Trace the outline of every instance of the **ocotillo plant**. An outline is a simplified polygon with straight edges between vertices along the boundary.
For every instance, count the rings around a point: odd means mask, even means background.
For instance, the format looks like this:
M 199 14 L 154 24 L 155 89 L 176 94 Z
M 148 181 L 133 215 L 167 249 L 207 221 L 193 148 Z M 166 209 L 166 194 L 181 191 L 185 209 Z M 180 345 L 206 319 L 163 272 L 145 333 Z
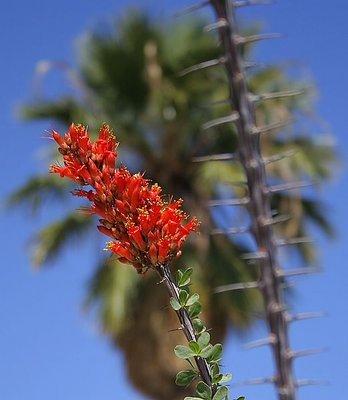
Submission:
M 216 154 L 209 159 L 230 160 L 237 144 L 233 124 L 219 125 L 207 131 L 200 131 L 199 127 L 208 119 L 205 104 L 221 98 L 226 91 L 222 58 L 199 66 L 221 65 L 181 79 L 177 73 L 192 63 L 218 57 L 219 51 L 213 34 L 203 31 L 203 21 L 193 18 L 168 29 L 168 24 L 163 28 L 142 14 L 132 14 L 117 20 L 107 28 L 90 32 L 79 53 L 78 68 L 74 73 L 79 80 L 76 97 L 69 92 L 54 99 L 46 98 L 44 93 L 27 103 L 24 112 L 28 119 L 45 118 L 54 122 L 54 126 L 68 126 L 71 121 L 82 121 L 90 126 L 93 133 L 104 120 L 117 128 L 125 157 L 131 156 L 128 166 L 134 171 L 143 170 L 178 198 L 184 197 L 186 210 L 191 214 L 198 215 L 202 221 L 201 232 L 186 248 L 180 262 L 194 267 L 200 291 L 206 325 L 213 328 L 214 341 L 221 342 L 226 334 L 227 323 L 235 329 L 245 326 L 253 316 L 259 315 L 259 294 L 257 290 L 241 290 L 220 296 L 213 293 L 216 286 L 231 282 L 244 282 L 231 287 L 237 289 L 243 287 L 257 287 L 255 268 L 238 258 L 242 248 L 237 241 L 231 243 L 225 234 L 245 231 L 243 226 L 225 231 L 218 221 L 212 221 L 210 209 L 222 216 L 226 210 L 223 204 L 235 204 L 237 200 L 220 198 L 206 201 L 213 194 L 218 197 L 220 188 L 226 189 L 225 180 L 243 180 L 239 164 L 226 161 L 191 163 L 205 158 L 195 156 Z M 111 268 L 98 258 L 86 296 L 89 305 L 93 305 L 101 329 L 124 354 L 130 381 L 147 396 L 163 400 L 183 398 L 172 380 L 179 367 L 174 356 L 168 360 L 167 343 L 172 340 L 174 348 L 180 334 L 176 332 L 166 336 L 166 341 L 161 341 L 158 326 L 159 319 L 165 332 L 173 328 L 172 311 L 157 306 L 165 302 L 166 292 L 160 290 L 153 296 L 153 273 L 141 278 L 129 268 Z M 295 146 L 296 156 L 283 162 L 270 164 L 267 175 L 271 182 L 291 174 L 295 181 L 306 174 L 316 179 L 327 177 L 330 149 L 325 148 L 313 138 L 304 133 L 295 137 L 272 135 L 263 135 L 263 152 L 268 156 Z M 94 235 L 94 218 L 71 210 L 68 202 L 63 215 L 40 228 L 33 237 L 32 257 L 35 264 L 42 267 L 59 256 L 63 248 L 70 248 L 75 237 L 80 244 L 90 234 Z M 12 199 L 13 204 L 26 204 L 38 211 L 49 200 L 51 209 L 56 201 L 60 206 L 68 197 L 72 182 L 47 173 L 34 176 L 18 188 Z M 298 236 L 304 236 L 308 219 L 321 226 L 326 216 L 313 198 L 295 198 L 282 191 L 272 198 L 279 210 L 295 210 L 297 216 L 289 222 L 276 226 L 282 237 L 290 237 L 289 229 L 299 231 Z M 282 69 L 272 66 L 247 70 L 252 93 L 261 93 L 271 87 L 281 90 L 297 87 L 297 83 L 286 78 Z M 301 112 L 302 97 L 294 99 L 269 100 L 258 107 L 258 118 L 266 120 L 270 114 L 275 122 L 278 116 L 289 115 L 291 111 Z M 229 106 L 228 102 L 211 109 L 214 118 L 225 114 L 220 110 Z M 251 46 L 242 47 L 244 58 L 250 57 Z M 310 250 L 310 246 L 301 246 L 301 255 Z M 230 151 L 223 156 L 215 153 Z M 245 189 L 238 185 L 238 192 Z
M 67 177 L 84 188 L 73 191 L 74 195 L 87 198 L 92 206 L 83 208 L 84 212 L 95 214 L 100 216 L 98 230 L 111 238 L 105 247 L 122 263 L 133 265 L 139 274 L 144 274 L 149 270 L 156 271 L 169 293 L 171 306 L 176 312 L 183 332 L 188 342 L 188 346 L 178 345 L 174 350 L 178 357 L 188 361 L 192 369 L 178 372 L 176 380 L 178 385 L 187 386 L 196 378 L 200 379 L 197 385 L 194 397 L 186 397 L 185 400 L 222 400 L 228 398 L 228 388 L 221 384 L 230 379 L 230 375 L 220 373 L 219 364 L 222 348 L 221 344 L 210 345 L 210 336 L 202 322 L 198 317 L 201 311 L 198 294 L 190 294 L 188 288 L 192 269 L 179 270 L 176 283 L 173 278 L 170 266 L 172 259 L 181 255 L 180 247 L 190 232 L 195 231 L 198 225 L 196 218 L 189 219 L 181 209 L 182 200 L 165 199 L 158 184 L 153 184 L 138 173 L 133 175 L 124 167 L 115 168 L 117 142 L 113 133 L 106 124 L 101 127 L 98 138 L 94 143 L 90 140 L 86 126 L 71 124 L 69 131 L 63 137 L 56 131 L 51 131 L 51 137 L 58 143 L 58 150 L 63 158 L 64 165 L 51 165 L 50 172 L 57 173 L 62 177 Z M 193 365 L 191 359 L 195 361 L 196 366 Z M 88 185 L 90 190 L 84 190 Z
M 220 101 L 230 105 L 230 114 L 205 123 L 205 129 L 224 124 L 235 124 L 238 135 L 239 147 L 236 154 L 217 154 L 204 156 L 201 161 L 230 159 L 241 164 L 244 171 L 247 189 L 247 197 L 230 200 L 229 204 L 246 207 L 249 212 L 251 221 L 250 231 L 257 248 L 255 252 L 246 254 L 245 257 L 258 263 L 259 279 L 255 282 L 243 283 L 220 289 L 217 291 L 240 289 L 259 288 L 262 294 L 269 331 L 269 337 L 259 340 L 255 345 L 271 344 L 276 367 L 276 371 L 273 377 L 256 379 L 255 383 L 274 382 L 280 400 L 296 400 L 296 388 L 302 381 L 296 381 L 293 372 L 292 363 L 294 356 L 310 354 L 316 350 L 295 352 L 291 350 L 289 342 L 289 323 L 294 317 L 288 315 L 284 299 L 283 286 L 285 277 L 311 272 L 310 269 L 282 270 L 279 264 L 277 254 L 277 245 L 304 243 L 308 238 L 294 238 L 287 241 L 276 240 L 273 228 L 274 224 L 281 223 L 288 216 L 273 216 L 271 205 L 271 195 L 277 192 L 302 187 L 302 183 L 286 183 L 272 187 L 267 183 L 266 168 L 267 163 L 281 159 L 284 155 L 275 155 L 270 160 L 262 156 L 260 141 L 261 136 L 290 123 L 283 121 L 264 126 L 257 126 L 255 111 L 256 103 L 271 98 L 284 97 L 300 94 L 296 92 L 274 93 L 263 95 L 256 95 L 249 92 L 245 70 L 250 66 L 242 56 L 241 46 L 248 43 L 279 36 L 278 34 L 263 34 L 246 37 L 239 35 L 236 25 L 235 8 L 237 7 L 262 3 L 262 1 L 253 1 L 207 0 L 186 10 L 190 12 L 209 5 L 213 10 L 217 20 L 206 28 L 217 32 L 222 53 L 220 58 L 203 62 L 187 69 L 185 73 L 221 64 L 225 67 L 228 85 L 228 97 Z M 241 233 L 239 228 L 231 228 L 226 233 Z M 317 315 L 309 314 L 309 317 Z

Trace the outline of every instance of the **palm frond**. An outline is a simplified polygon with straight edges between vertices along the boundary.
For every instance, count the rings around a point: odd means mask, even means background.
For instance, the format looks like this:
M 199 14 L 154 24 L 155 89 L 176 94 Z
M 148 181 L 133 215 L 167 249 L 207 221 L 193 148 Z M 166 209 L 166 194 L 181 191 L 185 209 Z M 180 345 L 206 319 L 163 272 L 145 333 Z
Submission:
M 72 212 L 60 219 L 44 227 L 37 232 L 32 242 L 32 260 L 34 265 L 38 267 L 58 257 L 64 247 L 68 246 L 71 247 L 74 242 L 74 239 L 80 241 L 88 232 L 88 230 L 91 226 L 92 219 L 90 215 L 74 212 Z
M 85 121 L 86 113 L 85 107 L 75 99 L 71 97 L 62 97 L 55 100 L 37 100 L 23 105 L 19 110 L 19 114 L 21 118 L 30 120 L 37 119 L 43 119 L 52 118 L 64 125 L 67 126 L 73 121 Z
M 68 182 L 55 175 L 38 175 L 32 177 L 8 196 L 6 200 L 7 206 L 12 207 L 25 205 L 25 206 L 29 205 L 33 211 L 37 211 L 44 201 L 61 201 L 63 197 L 69 196 L 68 188 L 72 185 Z
M 111 258 L 107 258 L 99 265 L 91 279 L 88 286 L 88 290 L 85 298 L 84 305 L 84 309 L 95 309 L 103 331 L 116 336 L 127 326 L 127 319 L 132 313 L 131 311 L 135 301 L 138 286 L 139 278 L 134 269 L 119 262 Z

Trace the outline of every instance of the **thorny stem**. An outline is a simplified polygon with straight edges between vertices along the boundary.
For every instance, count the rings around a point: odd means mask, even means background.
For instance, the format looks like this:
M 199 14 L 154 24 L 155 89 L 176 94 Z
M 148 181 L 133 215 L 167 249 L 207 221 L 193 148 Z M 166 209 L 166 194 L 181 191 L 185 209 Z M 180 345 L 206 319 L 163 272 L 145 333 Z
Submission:
M 266 311 L 266 316 L 271 336 L 275 338 L 272 344 L 272 348 L 277 370 L 277 374 L 274 380 L 280 400 L 295 400 L 296 396 L 294 379 L 292 370 L 288 334 L 288 322 L 286 318 L 281 287 L 281 279 L 277 274 L 276 246 L 272 226 L 266 222 L 272 218 L 269 194 L 265 190 L 267 186 L 265 168 L 261 153 L 259 134 L 255 134 L 255 116 L 254 107 L 249 94 L 239 46 L 236 40 L 237 34 L 232 2 L 227 0 L 209 0 L 218 20 L 226 22 L 219 27 L 219 36 L 224 53 L 226 70 L 229 87 L 229 94 L 233 111 L 238 111 L 239 118 L 236 122 L 239 140 L 239 158 L 246 175 L 250 199 L 249 207 L 252 223 L 252 231 L 259 253 L 265 256 L 259 259 L 260 267 L 260 288 L 262 293 Z
M 163 265 L 159 265 L 156 270 L 162 281 L 165 285 L 168 291 L 169 295 L 179 301 L 179 290 L 175 283 L 170 269 L 168 264 Z M 177 316 L 181 325 L 181 327 L 186 338 L 189 341 L 193 340 L 196 341 L 196 337 L 191 319 L 188 313 L 186 308 L 183 307 L 176 311 Z M 216 391 L 216 385 L 212 385 L 210 375 L 210 370 L 207 361 L 204 359 L 199 357 L 195 357 L 195 361 L 202 380 L 212 389 L 213 395 Z

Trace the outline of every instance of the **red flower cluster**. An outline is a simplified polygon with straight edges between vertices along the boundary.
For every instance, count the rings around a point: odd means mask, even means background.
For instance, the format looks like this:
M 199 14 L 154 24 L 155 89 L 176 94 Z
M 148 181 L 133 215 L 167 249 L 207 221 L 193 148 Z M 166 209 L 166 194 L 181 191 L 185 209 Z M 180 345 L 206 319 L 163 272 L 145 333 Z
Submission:
M 195 231 L 198 225 L 197 219 L 193 218 L 184 224 L 187 217 L 181 209 L 182 200 L 174 201 L 165 201 L 161 192 L 161 188 L 156 184 L 152 184 L 140 174 L 132 175 L 125 167 L 115 168 L 116 151 L 117 145 L 113 133 L 107 125 L 103 125 L 100 130 L 98 139 L 92 144 L 86 127 L 72 124 L 63 138 L 55 131 L 51 132 L 52 138 L 58 143 L 58 150 L 63 156 L 64 166 L 56 165 L 50 165 L 50 172 L 58 173 L 63 177 L 67 177 L 82 185 L 89 185 L 93 189 L 88 191 L 81 189 L 74 191 L 74 195 L 86 197 L 92 204 L 88 210 L 100 216 L 98 230 L 112 238 L 107 244 L 107 249 L 116 254 L 119 261 L 133 265 L 139 273 L 144 273 L 149 269 L 168 262 L 174 257 L 180 254 L 180 246 L 191 231 Z

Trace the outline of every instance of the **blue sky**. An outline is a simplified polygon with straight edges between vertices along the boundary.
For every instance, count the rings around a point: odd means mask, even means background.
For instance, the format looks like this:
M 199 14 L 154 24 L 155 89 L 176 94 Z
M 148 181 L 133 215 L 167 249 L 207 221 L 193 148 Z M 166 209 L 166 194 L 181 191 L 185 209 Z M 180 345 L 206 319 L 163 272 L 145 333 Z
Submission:
M 0 288 L 0 398 L 6 400 L 72 400 L 117 399 L 140 400 L 145 399 L 126 384 L 122 356 L 113 352 L 110 344 L 97 330 L 94 322 L 81 313 L 80 306 L 93 263 L 86 257 L 80 257 L 81 251 L 88 254 L 88 246 L 66 253 L 58 263 L 41 272 L 33 272 L 28 257 L 28 240 L 32 232 L 47 220 L 50 211 L 48 206 L 43 214 L 32 218 L 27 210 L 3 211 L 1 215 L 2 227 L 0 244 L 2 253 Z M 308 387 L 299 390 L 299 399 L 344 399 L 348 374 L 347 324 L 346 320 L 348 301 L 347 289 L 348 277 L 346 262 L 348 258 L 346 205 L 348 201 L 346 160 L 348 156 L 347 122 L 348 64 L 347 40 L 348 36 L 348 6 L 345 0 L 333 0 L 329 3 L 323 0 L 293 1 L 278 0 L 275 4 L 250 8 L 241 12 L 244 18 L 264 20 L 264 31 L 278 31 L 286 33 L 286 38 L 261 44 L 256 53 L 258 60 L 282 62 L 289 59 L 301 61 L 317 85 L 320 94 L 315 108 L 335 134 L 335 141 L 342 161 L 336 179 L 320 191 L 319 196 L 327 205 L 327 211 L 337 231 L 336 241 L 329 241 L 317 234 L 316 238 L 320 251 L 320 264 L 324 269 L 324 273 L 300 279 L 297 288 L 295 309 L 301 311 L 328 310 L 328 318 L 296 323 L 291 329 L 291 342 L 295 350 L 315 346 L 328 347 L 330 352 L 294 361 L 298 378 L 316 378 L 330 381 L 329 385 Z M 133 5 L 146 8 L 159 17 L 169 17 L 172 11 L 191 3 L 181 0 L 176 2 L 151 0 L 130 2 L 110 0 L 95 2 L 83 0 L 39 1 L 22 1 L 14 0 L 3 5 L 0 17 L 0 47 L 2 55 L 0 63 L 0 114 L 3 140 L 1 167 L 1 198 L 31 175 L 47 167 L 41 152 L 43 131 L 51 126 L 44 122 L 26 123 L 16 118 L 16 108 L 19 103 L 29 98 L 33 89 L 32 79 L 36 61 L 44 59 L 59 59 L 74 63 L 77 36 L 100 20 L 120 13 L 125 6 Z M 225 349 L 226 370 L 232 371 L 235 381 L 271 373 L 272 365 L 267 349 L 241 351 L 242 342 L 264 336 L 264 329 L 261 324 L 256 326 L 243 338 L 231 335 Z M 235 394 L 246 394 L 249 400 L 270 400 L 275 398 L 273 388 L 267 385 L 254 387 L 238 387 Z M 53 72 L 44 85 L 50 90 L 49 79 L 60 80 Z

